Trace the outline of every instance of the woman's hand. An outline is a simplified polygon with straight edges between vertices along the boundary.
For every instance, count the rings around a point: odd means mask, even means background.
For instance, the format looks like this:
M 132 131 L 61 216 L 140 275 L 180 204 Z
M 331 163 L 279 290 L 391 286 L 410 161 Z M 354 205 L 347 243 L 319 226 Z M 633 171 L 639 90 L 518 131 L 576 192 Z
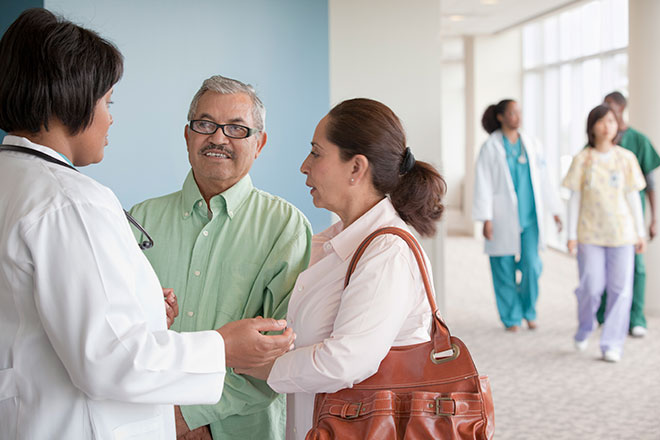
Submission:
M 567 242 L 567 246 L 568 250 L 571 255 L 576 255 L 577 244 L 577 240 L 568 240 Z
M 483 235 L 487 240 L 491 240 L 493 236 L 493 230 L 492 221 L 490 220 L 486 220 L 483 225 Z
M 163 292 L 165 303 L 167 322 L 167 328 L 170 328 L 179 312 L 178 301 L 174 292 L 172 288 L 163 288 Z
M 637 254 L 641 254 L 645 252 L 646 250 L 646 240 L 643 238 L 639 238 L 638 241 L 635 246 L 635 253 Z
M 554 215 L 553 217 L 557 228 L 558 233 L 562 231 L 563 227 L 563 225 L 561 219 L 558 215 Z
M 251 368 L 245 369 L 234 369 L 234 372 L 238 374 L 249 375 L 258 379 L 267 380 L 274 363 L 274 361 L 272 361 L 260 367 Z

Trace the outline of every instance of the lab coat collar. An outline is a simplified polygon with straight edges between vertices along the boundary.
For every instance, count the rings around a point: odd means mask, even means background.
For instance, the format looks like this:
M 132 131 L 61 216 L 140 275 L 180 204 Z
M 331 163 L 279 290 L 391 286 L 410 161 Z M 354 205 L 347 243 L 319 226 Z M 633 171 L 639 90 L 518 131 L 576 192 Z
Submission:
M 254 187 L 248 173 L 244 177 L 231 187 L 222 193 L 214 196 L 210 200 L 210 208 L 213 213 L 214 217 L 222 211 L 228 215 L 230 219 L 236 214 Z M 206 205 L 194 177 L 191 169 L 184 182 L 181 211 L 183 219 L 190 218 L 190 213 L 194 211 L 194 207 L 201 201 Z
M 342 260 L 348 259 L 355 251 L 357 247 L 367 235 L 379 228 L 391 224 L 396 221 L 398 215 L 389 198 L 386 197 L 378 203 L 344 230 L 338 228 L 334 231 L 339 231 L 336 236 L 329 240 L 334 250 Z
M 9 145 L 18 146 L 32 149 L 46 154 L 63 163 L 63 165 L 67 165 L 67 161 L 65 161 L 63 156 L 59 153 L 51 148 L 38 144 L 32 142 L 28 139 L 23 137 L 12 135 L 6 135 L 3 140 L 2 144 Z

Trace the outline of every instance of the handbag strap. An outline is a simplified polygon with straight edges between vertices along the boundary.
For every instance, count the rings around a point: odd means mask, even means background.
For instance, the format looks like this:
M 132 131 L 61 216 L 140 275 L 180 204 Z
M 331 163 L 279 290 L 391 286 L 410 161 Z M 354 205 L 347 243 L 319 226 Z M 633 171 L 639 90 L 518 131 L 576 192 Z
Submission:
M 426 265 L 426 263 L 419 244 L 412 234 L 400 228 L 394 227 L 385 227 L 375 231 L 366 237 L 358 247 L 353 256 L 346 273 L 344 285 L 344 289 L 348 286 L 350 278 L 357 266 L 357 263 L 364 253 L 368 245 L 378 236 L 388 234 L 392 234 L 400 237 L 406 242 L 413 253 L 421 274 L 428 301 L 432 311 L 432 315 L 433 323 L 431 333 L 431 337 L 434 343 L 434 353 L 444 355 L 447 351 L 452 351 L 451 336 L 448 328 L 441 316 L 436 303 Z

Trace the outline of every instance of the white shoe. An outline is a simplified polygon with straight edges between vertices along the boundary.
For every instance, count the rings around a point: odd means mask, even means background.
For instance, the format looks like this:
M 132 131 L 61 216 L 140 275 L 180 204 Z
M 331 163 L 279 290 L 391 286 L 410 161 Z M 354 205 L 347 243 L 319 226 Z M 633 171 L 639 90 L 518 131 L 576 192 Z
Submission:
M 639 326 L 633 326 L 631 330 L 631 336 L 639 338 L 643 337 L 647 334 L 647 330 L 645 327 Z
M 574 341 L 574 345 L 576 349 L 577 350 L 581 352 L 586 350 L 588 345 L 588 339 L 586 339 L 581 341 L 575 340 Z
M 612 363 L 619 362 L 621 359 L 621 354 L 620 352 L 616 350 L 611 349 L 606 351 L 603 354 L 603 360 L 609 362 L 614 362 Z

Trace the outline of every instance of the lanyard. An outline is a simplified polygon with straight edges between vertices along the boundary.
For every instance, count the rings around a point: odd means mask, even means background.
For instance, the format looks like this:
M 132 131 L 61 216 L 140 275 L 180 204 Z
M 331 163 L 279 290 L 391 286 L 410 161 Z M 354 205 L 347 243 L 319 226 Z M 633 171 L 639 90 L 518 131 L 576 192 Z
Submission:
M 46 161 L 71 169 L 77 172 L 79 172 L 76 168 L 68 164 L 40 151 L 29 148 L 18 146 L 2 144 L 0 147 L 0 151 L 13 151 L 34 156 Z M 147 239 L 137 245 L 143 250 L 153 247 L 154 241 L 136 219 L 134 218 L 125 210 L 124 211 L 125 215 L 130 224 L 137 228 Z

